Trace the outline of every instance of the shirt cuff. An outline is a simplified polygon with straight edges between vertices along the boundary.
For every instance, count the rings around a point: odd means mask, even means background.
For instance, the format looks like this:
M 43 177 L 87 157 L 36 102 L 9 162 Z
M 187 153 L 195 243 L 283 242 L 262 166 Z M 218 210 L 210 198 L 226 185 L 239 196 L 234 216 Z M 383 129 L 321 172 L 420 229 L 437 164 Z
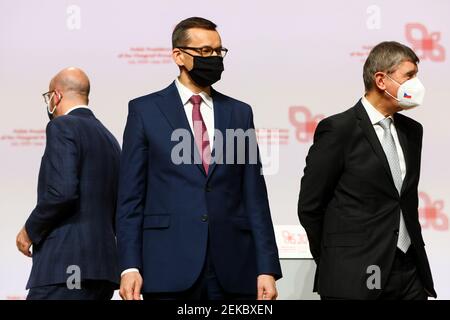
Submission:
M 125 270 L 121 273 L 121 277 L 127 273 L 134 272 L 138 272 L 139 274 L 139 269 L 135 268 L 130 268 Z

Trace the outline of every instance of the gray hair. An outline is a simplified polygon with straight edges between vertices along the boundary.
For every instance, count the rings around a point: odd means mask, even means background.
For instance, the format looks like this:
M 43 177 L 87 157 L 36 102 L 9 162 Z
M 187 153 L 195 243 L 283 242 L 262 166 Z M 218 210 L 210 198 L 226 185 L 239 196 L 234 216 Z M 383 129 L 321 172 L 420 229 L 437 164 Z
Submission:
M 387 41 L 385 42 L 381 42 L 372 49 L 364 65 L 363 72 L 363 78 L 366 92 L 371 90 L 374 86 L 375 79 L 374 76 L 376 72 L 384 72 L 389 74 L 395 71 L 396 69 L 402 62 L 409 61 L 413 63 L 418 64 L 420 60 L 419 59 L 412 49 L 398 42 L 392 41 Z

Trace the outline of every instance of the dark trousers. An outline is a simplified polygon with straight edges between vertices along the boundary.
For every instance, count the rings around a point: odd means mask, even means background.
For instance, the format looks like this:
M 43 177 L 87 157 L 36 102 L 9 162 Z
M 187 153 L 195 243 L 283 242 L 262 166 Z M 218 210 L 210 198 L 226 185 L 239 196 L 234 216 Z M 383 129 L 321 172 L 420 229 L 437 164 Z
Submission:
M 191 288 L 185 291 L 181 292 L 155 293 L 143 293 L 143 299 L 146 300 L 256 300 L 256 287 L 255 290 L 255 294 L 232 294 L 225 292 L 218 280 L 210 253 L 209 242 L 203 269 L 199 277 Z
M 384 300 L 427 300 L 428 296 L 422 284 L 416 268 L 414 248 L 410 247 L 405 255 L 401 250 L 397 249 L 392 269 L 384 289 L 382 287 L 382 292 L 379 299 Z
M 96 280 L 86 280 L 81 282 L 81 289 L 69 289 L 65 283 L 31 288 L 28 293 L 27 300 L 110 300 L 113 296 L 116 285 L 108 281 Z
M 392 268 L 389 276 L 384 288 L 381 288 L 381 293 L 378 299 L 383 300 L 427 300 L 428 296 L 425 291 L 418 274 L 416 267 L 414 254 L 414 250 L 411 246 L 406 254 L 397 248 Z M 341 298 L 321 296 L 321 300 L 346 300 Z

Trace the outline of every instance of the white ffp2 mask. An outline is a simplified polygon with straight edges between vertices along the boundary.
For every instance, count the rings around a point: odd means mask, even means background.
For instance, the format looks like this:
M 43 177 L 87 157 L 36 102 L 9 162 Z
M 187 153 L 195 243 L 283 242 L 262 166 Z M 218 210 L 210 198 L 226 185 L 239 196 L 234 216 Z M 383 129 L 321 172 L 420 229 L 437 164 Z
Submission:
M 387 77 L 400 86 L 397 93 L 397 97 L 395 97 L 385 90 L 386 93 L 394 99 L 398 101 L 400 107 L 406 109 L 419 106 L 423 103 L 425 92 L 425 88 L 421 82 L 417 77 L 410 79 L 401 84 L 396 81 L 387 75 Z

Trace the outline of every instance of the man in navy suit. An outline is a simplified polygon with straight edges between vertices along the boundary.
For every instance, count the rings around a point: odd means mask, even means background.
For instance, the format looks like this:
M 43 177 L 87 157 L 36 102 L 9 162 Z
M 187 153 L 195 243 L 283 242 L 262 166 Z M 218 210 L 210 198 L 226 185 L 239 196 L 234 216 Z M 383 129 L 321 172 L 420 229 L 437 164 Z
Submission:
M 17 237 L 17 246 L 22 253 L 33 258 L 33 265 L 27 286 L 30 290 L 27 299 L 73 299 L 82 300 L 110 299 L 119 281 L 115 235 L 115 216 L 120 155 L 120 147 L 117 141 L 95 116 L 87 106 L 90 86 L 88 76 L 78 68 L 69 68 L 63 70 L 52 79 L 48 92 L 44 94 L 50 121 L 46 129 L 47 141 L 39 175 L 37 204 Z
M 256 146 L 252 111 L 249 105 L 215 91 L 211 85 L 220 79 L 223 69 L 223 58 L 227 51 L 222 45 L 214 22 L 195 17 L 179 22 L 172 34 L 173 58 L 180 70 L 180 76 L 166 89 L 132 100 L 129 104 L 129 113 L 124 135 L 118 198 L 117 231 L 120 270 L 122 275 L 120 294 L 124 300 L 138 300 L 142 291 L 144 299 L 275 299 L 277 295 L 275 281 L 282 276 L 264 180 Z M 234 140 L 226 135 L 226 129 L 248 133 L 242 144 L 229 149 Z M 243 149 L 245 154 L 239 161 L 235 161 Z M 188 146 L 180 151 L 180 143 Z

